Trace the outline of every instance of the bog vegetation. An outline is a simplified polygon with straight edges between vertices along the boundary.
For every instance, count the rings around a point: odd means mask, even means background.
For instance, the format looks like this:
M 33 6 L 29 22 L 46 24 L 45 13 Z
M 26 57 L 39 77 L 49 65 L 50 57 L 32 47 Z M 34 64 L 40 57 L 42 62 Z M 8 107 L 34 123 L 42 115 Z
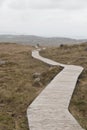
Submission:
M 84 70 L 80 76 L 77 82 L 77 84 L 71 100 L 69 107 L 69 109 L 72 114 L 77 120 L 81 125 L 81 126 L 87 130 L 87 43 L 83 43 L 85 44 L 77 45 L 70 45 L 72 46 L 66 45 L 60 45 L 60 47 L 53 48 L 53 47 L 48 48 L 46 51 L 41 52 L 41 55 L 44 55 L 42 56 L 50 58 L 58 62 L 62 63 L 75 65 L 79 65 L 85 68 L 84 69 Z
M 54 67 L 50 66 L 31 57 L 31 52 L 34 47 L 25 45 L 12 44 L 8 43 L 0 43 L 0 130 L 28 130 L 28 126 L 26 112 L 27 108 L 32 102 L 36 97 L 44 88 L 53 78 L 57 73 L 61 71 L 62 67 Z M 62 45 L 59 47 L 50 47 L 43 51 L 41 54 L 42 55 L 49 58 L 62 63 L 80 65 L 84 67 L 84 71 L 83 72 L 79 78 L 74 92 L 71 101 L 69 108 L 70 111 L 84 128 L 87 129 L 87 44 L 83 44 L 81 45 L 71 45 L 73 46 Z M 40 76 L 39 82 L 35 82 L 34 76 L 32 75 L 39 72 Z
M 43 89 L 53 78 L 61 69 L 61 67 L 52 67 L 37 60 L 31 57 L 31 52 L 34 48 L 30 46 L 19 45 L 14 43 L 15 44 L 5 43 L 0 43 L 0 130 L 29 130 L 28 125 L 27 118 L 26 114 L 27 108 L 32 102 L 35 98 Z M 40 80 L 39 82 L 35 82 L 35 78 L 34 80 L 33 75 L 35 73 L 40 73 Z

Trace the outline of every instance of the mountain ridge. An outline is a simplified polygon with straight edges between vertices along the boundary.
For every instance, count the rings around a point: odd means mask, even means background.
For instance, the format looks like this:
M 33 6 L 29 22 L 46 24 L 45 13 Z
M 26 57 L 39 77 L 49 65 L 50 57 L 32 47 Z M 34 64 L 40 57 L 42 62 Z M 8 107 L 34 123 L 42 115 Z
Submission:
M 42 45 L 46 45 L 50 46 L 48 45 L 54 46 L 52 45 L 57 46 L 63 44 L 71 44 L 69 45 L 73 44 L 77 44 L 85 42 L 87 42 L 87 39 L 80 39 L 82 40 L 78 39 L 75 39 L 63 37 L 46 37 L 31 35 L 0 35 L 0 42 L 5 42 L 16 43 L 23 44 L 27 45 L 25 44 L 30 45 L 36 45 L 37 44 Z

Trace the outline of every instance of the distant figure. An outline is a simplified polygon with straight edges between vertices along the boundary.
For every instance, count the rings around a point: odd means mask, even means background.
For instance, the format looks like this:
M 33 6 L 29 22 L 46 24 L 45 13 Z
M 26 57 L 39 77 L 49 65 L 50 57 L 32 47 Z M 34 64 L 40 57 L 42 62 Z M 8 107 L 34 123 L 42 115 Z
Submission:
M 39 43 L 38 42 L 37 46 L 40 47 Z
M 37 49 L 41 46 L 38 44 L 34 47 Z
M 61 44 L 60 47 L 63 47 L 65 45 Z

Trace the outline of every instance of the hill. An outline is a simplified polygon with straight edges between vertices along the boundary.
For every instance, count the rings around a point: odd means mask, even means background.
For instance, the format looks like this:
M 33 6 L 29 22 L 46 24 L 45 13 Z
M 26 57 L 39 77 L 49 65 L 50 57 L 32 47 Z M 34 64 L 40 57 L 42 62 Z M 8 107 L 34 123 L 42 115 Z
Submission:
M 34 45 L 38 44 L 42 45 L 51 46 L 57 46 L 61 44 L 71 44 L 69 45 L 73 44 L 77 44 L 79 43 L 86 42 L 87 40 L 87 39 L 79 40 L 67 38 L 59 37 L 55 37 L 49 38 L 36 36 L 30 35 L 0 35 L 0 42 L 4 42 L 17 43 L 21 44 Z

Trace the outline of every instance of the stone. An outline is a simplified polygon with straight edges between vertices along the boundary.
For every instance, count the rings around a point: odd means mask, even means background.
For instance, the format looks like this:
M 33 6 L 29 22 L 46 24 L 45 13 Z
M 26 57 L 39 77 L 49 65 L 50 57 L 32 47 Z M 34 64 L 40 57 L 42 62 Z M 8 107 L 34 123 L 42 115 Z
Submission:
M 0 65 L 2 65 L 6 63 L 6 61 L 0 61 Z
M 41 76 L 41 73 L 36 72 L 33 74 L 33 78 L 37 78 Z
M 42 86 L 42 83 L 40 81 L 42 80 L 39 78 L 35 78 L 33 85 L 33 86 L 38 87 Z
M 39 78 L 35 78 L 34 83 L 36 83 L 40 82 L 41 79 Z

